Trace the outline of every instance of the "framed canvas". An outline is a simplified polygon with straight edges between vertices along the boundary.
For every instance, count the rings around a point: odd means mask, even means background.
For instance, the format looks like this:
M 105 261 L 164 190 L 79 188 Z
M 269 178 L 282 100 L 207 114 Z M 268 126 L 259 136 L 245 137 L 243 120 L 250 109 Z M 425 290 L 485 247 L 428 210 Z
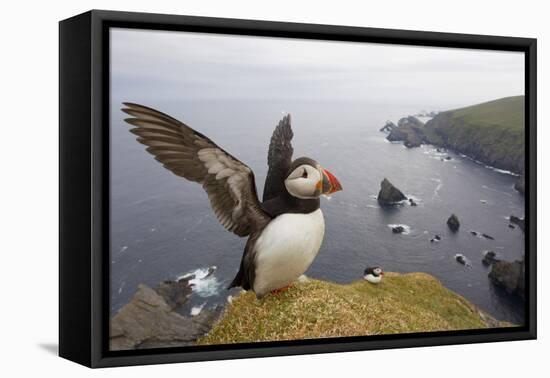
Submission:
M 60 188 L 59 353 L 63 357 L 91 367 L 145 364 L 530 339 L 536 338 L 536 39 L 103 11 L 94 10 L 60 22 Z

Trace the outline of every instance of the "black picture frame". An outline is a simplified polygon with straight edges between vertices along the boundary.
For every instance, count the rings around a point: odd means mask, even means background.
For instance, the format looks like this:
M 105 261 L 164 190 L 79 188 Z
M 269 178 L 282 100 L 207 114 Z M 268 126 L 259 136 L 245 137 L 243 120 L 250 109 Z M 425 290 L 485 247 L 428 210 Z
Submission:
M 59 356 L 90 367 L 148 364 L 334 352 L 534 339 L 537 333 L 536 298 L 536 39 L 524 38 L 413 31 L 229 19 L 94 10 L 59 22 L 59 98 L 60 155 L 59 293 Z M 228 345 L 218 345 L 126 351 L 108 351 L 109 309 L 109 117 L 109 47 L 108 30 L 113 27 L 312 39 L 511 51 L 525 52 L 526 145 L 525 196 L 526 247 L 525 261 L 527 282 L 525 304 L 526 323 L 522 327 L 342 338 Z

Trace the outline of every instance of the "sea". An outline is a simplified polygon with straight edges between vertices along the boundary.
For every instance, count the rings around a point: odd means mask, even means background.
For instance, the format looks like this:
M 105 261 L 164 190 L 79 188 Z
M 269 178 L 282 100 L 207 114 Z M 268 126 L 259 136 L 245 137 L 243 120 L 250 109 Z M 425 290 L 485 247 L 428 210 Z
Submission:
M 294 157 L 309 156 L 333 173 L 342 184 L 344 190 L 320 201 L 326 224 L 324 243 L 306 275 L 313 278 L 343 283 L 361 279 L 366 266 L 379 266 L 390 272 L 425 272 L 438 278 L 442 283 L 497 319 L 519 324 L 524 323 L 524 303 L 491 283 L 488 277 L 489 268 L 481 263 L 484 251 L 493 250 L 501 260 L 521 259 L 525 251 L 524 234 L 519 228 L 508 228 L 510 214 L 523 217 L 525 209 L 523 197 L 513 189 L 516 175 L 475 161 L 466 156 L 426 145 L 408 150 L 402 143 L 390 143 L 379 129 L 389 120 L 397 122 L 400 118 L 429 108 L 429 104 L 405 105 L 353 102 L 262 101 L 251 99 L 194 101 L 163 100 L 145 104 L 170 114 L 202 133 L 253 169 L 258 193 L 262 193 L 267 169 L 267 151 L 271 134 L 280 119 L 289 112 L 292 117 Z M 226 231 L 217 221 L 201 186 L 174 175 L 155 161 L 135 139 L 124 119 L 120 102 L 135 99 L 114 97 L 111 104 L 110 133 L 111 139 L 110 310 L 113 315 L 131 299 L 140 283 L 155 287 L 159 282 L 194 274 L 194 292 L 185 310 L 191 314 L 226 303 L 229 296 L 238 295 L 239 289 L 226 290 L 237 272 L 246 240 Z M 384 177 L 417 203 L 415 207 L 407 203 L 391 208 L 380 208 L 376 198 Z M 454 212 L 462 224 L 455 234 L 448 229 L 446 221 Z M 402 224 L 406 231 L 401 234 L 393 233 L 391 227 Z M 454 257 L 458 254 L 466 256 L 467 265 L 459 264 Z M 436 235 L 442 236 L 439 242 L 429 241 Z M 483 237 L 483 233 L 492 236 L 494 240 Z M 209 275 L 207 270 L 213 267 L 215 272 Z

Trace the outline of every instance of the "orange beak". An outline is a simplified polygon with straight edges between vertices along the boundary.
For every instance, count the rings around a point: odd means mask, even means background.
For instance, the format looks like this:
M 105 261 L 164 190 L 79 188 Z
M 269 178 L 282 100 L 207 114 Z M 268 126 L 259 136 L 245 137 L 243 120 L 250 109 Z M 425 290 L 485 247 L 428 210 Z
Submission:
M 323 175 L 322 182 L 322 189 L 321 193 L 327 195 L 329 195 L 335 192 L 342 190 L 342 187 L 340 183 L 336 177 L 331 173 L 327 170 L 322 168 L 321 169 Z

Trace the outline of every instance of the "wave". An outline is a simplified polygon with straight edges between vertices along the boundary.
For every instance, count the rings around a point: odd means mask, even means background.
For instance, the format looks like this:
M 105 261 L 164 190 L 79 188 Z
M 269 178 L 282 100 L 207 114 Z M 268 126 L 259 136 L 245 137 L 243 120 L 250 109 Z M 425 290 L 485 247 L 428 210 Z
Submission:
M 443 185 L 442 180 L 438 178 L 432 178 L 429 180 L 436 182 L 437 184 L 434 190 L 432 198 L 439 197 L 439 192 Z
M 201 305 L 192 307 L 190 311 L 190 315 L 192 316 L 196 316 L 200 314 L 206 304 L 206 302 L 203 302 Z
M 182 275 L 178 279 L 188 278 L 192 276 L 194 277 L 188 281 L 192 286 L 193 293 L 197 294 L 198 296 L 203 298 L 215 296 L 219 293 L 222 287 L 222 283 L 218 281 L 218 280 L 214 273 L 217 268 L 216 266 L 212 266 L 207 268 L 200 268 Z
M 501 169 L 487 165 L 485 165 L 485 168 L 489 169 L 498 173 L 509 175 L 516 177 L 519 177 L 520 175 L 515 173 L 508 170 Z

